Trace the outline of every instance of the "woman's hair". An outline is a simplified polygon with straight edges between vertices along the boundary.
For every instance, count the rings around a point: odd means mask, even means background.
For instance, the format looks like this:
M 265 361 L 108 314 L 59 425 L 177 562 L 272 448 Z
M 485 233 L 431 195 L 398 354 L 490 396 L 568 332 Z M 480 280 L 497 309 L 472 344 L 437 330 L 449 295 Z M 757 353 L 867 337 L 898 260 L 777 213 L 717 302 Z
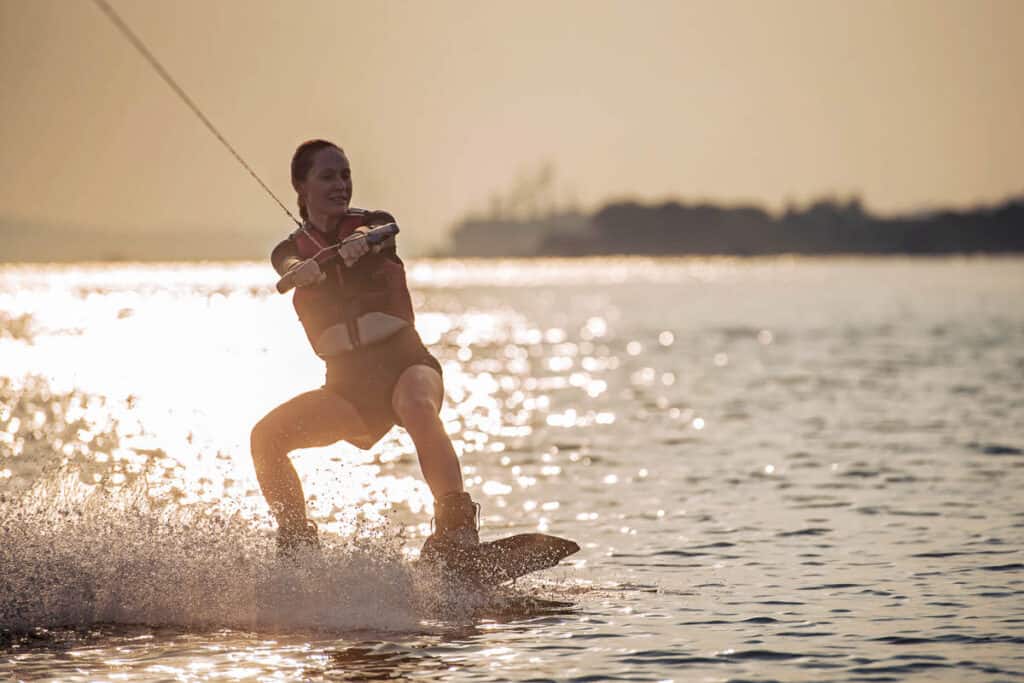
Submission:
M 298 183 L 305 180 L 313 165 L 315 155 L 320 151 L 327 148 L 333 148 L 344 154 L 343 149 L 332 142 L 322 139 L 314 139 L 301 143 L 295 151 L 291 163 L 291 177 L 294 188 L 298 189 Z M 304 220 L 308 220 L 308 213 L 300 194 L 297 201 L 300 215 Z

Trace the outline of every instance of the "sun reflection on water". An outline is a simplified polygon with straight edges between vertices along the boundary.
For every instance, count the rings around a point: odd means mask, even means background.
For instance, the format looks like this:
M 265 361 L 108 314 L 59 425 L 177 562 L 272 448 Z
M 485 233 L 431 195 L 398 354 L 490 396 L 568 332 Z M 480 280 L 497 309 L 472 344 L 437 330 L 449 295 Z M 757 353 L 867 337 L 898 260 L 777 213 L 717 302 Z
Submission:
M 153 496 L 243 515 L 262 524 L 269 523 L 248 453 L 249 428 L 274 405 L 322 383 L 322 366 L 308 351 L 288 299 L 273 294 L 268 269 L 247 264 L 186 266 L 164 265 L 9 268 L 0 271 L 0 305 L 31 316 L 32 340 L 0 338 L 3 349 L 0 371 L 14 379 L 44 369 L 48 390 L 88 398 L 69 403 L 61 421 L 80 425 L 70 442 L 55 437 L 50 443 L 60 458 L 80 462 L 84 481 L 115 489 L 143 476 Z M 417 330 L 443 364 L 448 398 L 440 416 L 463 462 L 467 487 L 489 508 L 504 508 L 508 495 L 563 475 L 558 463 L 512 467 L 511 477 L 496 476 L 512 464 L 534 460 L 539 430 L 567 430 L 615 423 L 614 411 L 563 407 L 565 391 L 595 399 L 609 390 L 603 374 L 619 367 L 618 355 L 596 343 L 610 332 L 606 315 L 587 315 L 574 326 L 542 326 L 509 307 L 478 309 L 431 307 L 433 288 L 471 285 L 481 272 L 442 262 L 412 267 L 409 279 L 428 294 L 417 316 Z M 433 500 L 418 471 L 413 444 L 404 430 L 394 430 L 368 453 L 343 443 L 293 453 L 308 498 L 309 514 L 325 531 L 343 536 L 371 524 L 399 523 L 413 538 L 428 533 Z M 46 423 L 59 401 L 28 415 L 0 415 L 0 438 L 14 458 L 21 454 L 28 433 Z M 529 278 L 572 281 L 582 273 L 570 262 L 555 262 L 530 271 Z M 521 265 L 501 264 L 484 270 L 496 278 L 522 279 Z M 613 281 L 632 273 L 637 264 L 624 264 L 610 275 Z M 544 529 L 549 522 L 539 516 L 534 523 Z M 5 468 L 3 479 L 17 478 Z

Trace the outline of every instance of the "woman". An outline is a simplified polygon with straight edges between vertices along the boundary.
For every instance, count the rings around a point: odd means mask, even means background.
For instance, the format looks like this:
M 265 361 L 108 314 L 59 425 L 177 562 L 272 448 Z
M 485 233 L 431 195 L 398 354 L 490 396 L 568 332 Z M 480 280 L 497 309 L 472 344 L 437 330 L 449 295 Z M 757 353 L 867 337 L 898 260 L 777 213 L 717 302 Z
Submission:
M 344 439 L 366 450 L 396 424 L 405 427 L 415 444 L 421 469 L 435 500 L 435 531 L 422 547 L 421 559 L 455 565 L 466 560 L 479 543 L 476 525 L 477 507 L 464 490 L 459 462 L 439 416 L 444 394 L 441 366 L 422 343 L 413 325 L 414 317 L 402 261 L 397 255 L 393 239 L 371 248 L 364 236 L 372 227 L 395 221 L 389 213 L 350 208 L 353 186 L 350 164 L 341 147 L 324 140 L 311 140 L 297 147 L 290 169 L 304 225 L 275 247 L 270 258 L 279 275 L 291 272 L 296 286 L 293 303 L 315 352 L 326 360 L 326 384 L 321 388 L 303 393 L 276 407 L 253 427 L 251 438 L 252 455 L 259 484 L 278 525 L 278 552 L 287 556 L 302 546 L 318 547 L 316 525 L 306 518 L 304 497 L 299 478 L 287 455 L 294 449 L 328 445 Z M 340 257 L 322 268 L 311 257 L 324 247 L 338 245 Z

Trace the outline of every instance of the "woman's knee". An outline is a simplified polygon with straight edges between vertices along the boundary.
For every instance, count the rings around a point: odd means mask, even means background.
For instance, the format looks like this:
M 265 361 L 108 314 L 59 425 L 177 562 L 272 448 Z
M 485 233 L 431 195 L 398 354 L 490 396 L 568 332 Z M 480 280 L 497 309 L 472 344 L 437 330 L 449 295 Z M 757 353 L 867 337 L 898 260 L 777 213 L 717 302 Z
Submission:
M 406 392 L 397 397 L 394 402 L 395 411 L 406 427 L 431 424 L 438 420 L 438 415 L 440 408 L 439 402 L 426 391 Z
M 284 431 L 272 420 L 265 417 L 258 422 L 253 428 L 250 435 L 251 450 L 254 460 L 265 460 L 286 455 L 288 449 L 285 444 Z

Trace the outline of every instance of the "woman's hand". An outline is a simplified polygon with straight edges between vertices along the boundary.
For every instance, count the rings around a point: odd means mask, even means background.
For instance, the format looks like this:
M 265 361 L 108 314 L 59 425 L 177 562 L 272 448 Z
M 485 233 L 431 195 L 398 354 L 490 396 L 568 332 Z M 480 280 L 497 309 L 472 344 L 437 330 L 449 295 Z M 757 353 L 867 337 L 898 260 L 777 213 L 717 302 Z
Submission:
M 347 267 L 351 266 L 360 258 L 371 251 L 371 246 L 366 239 L 366 234 L 371 229 L 366 227 L 359 227 L 351 235 L 343 240 L 338 250 L 339 254 Z
M 326 278 L 326 274 L 322 272 L 317 262 L 313 259 L 309 259 L 298 265 L 293 272 L 292 279 L 296 287 L 302 287 L 317 284 Z

